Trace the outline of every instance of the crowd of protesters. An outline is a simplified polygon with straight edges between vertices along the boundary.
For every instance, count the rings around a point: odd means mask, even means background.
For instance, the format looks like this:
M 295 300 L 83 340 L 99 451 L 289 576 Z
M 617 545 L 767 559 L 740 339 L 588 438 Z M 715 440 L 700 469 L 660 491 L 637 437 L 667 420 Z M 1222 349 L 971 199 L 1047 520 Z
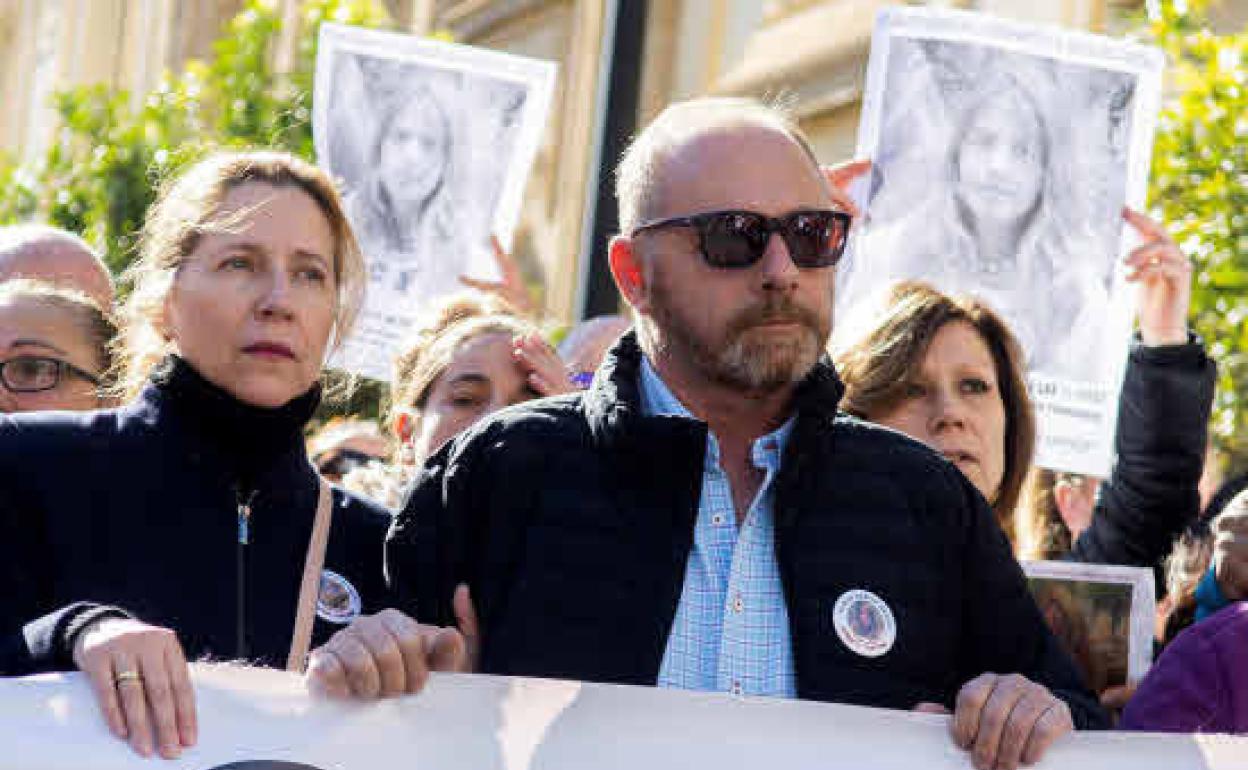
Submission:
M 620 232 L 609 244 L 609 268 L 630 315 L 595 319 L 571 328 L 557 348 L 544 337 L 518 273 L 501 252 L 503 282 L 480 283 L 430 309 L 396 356 L 383 424 L 352 418 L 305 439 L 323 393 L 324 361 L 350 330 L 363 293 L 364 262 L 333 181 L 313 165 L 268 151 L 214 154 L 171 181 L 149 213 L 124 303 L 116 307 L 110 274 L 86 242 L 46 226 L 0 229 L 0 577 L 12 592 L 0 613 L 0 676 L 78 669 L 88 675 L 108 728 L 142 754 L 175 757 L 200 738 L 187 662 L 210 656 L 304 671 L 310 691 L 328 697 L 373 698 L 419 692 L 432 671 L 456 670 L 662 686 L 950 713 L 951 736 L 978 768 L 1030 765 L 1074 728 L 1248 732 L 1248 483 L 1236 478 L 1202 512 L 1199 493 L 1216 367 L 1188 325 L 1192 266 L 1158 223 L 1132 210 L 1123 215 L 1143 241 L 1125 260 L 1141 309 L 1122 388 L 1112 473 L 1103 481 L 1033 467 L 1036 424 L 1016 335 L 985 301 L 905 281 L 831 346 L 835 269 L 858 212 L 845 191 L 869 163 L 824 170 L 788 115 L 747 99 L 700 99 L 671 106 L 639 134 L 620 162 L 617 180 Z M 1159 658 L 1143 682 L 1093 693 L 1030 596 L 1020 557 L 1154 568 L 1163 592 Z M 316 617 L 302 611 L 311 584 Z

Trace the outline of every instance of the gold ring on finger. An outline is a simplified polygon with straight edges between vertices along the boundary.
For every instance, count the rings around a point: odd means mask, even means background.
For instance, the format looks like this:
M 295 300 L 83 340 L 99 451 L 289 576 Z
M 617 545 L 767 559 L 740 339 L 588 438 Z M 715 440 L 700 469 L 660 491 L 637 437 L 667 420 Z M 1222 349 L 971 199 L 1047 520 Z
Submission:
M 134 670 L 119 671 L 115 676 L 115 682 L 120 685 L 125 682 L 141 682 L 141 677 L 138 671 Z

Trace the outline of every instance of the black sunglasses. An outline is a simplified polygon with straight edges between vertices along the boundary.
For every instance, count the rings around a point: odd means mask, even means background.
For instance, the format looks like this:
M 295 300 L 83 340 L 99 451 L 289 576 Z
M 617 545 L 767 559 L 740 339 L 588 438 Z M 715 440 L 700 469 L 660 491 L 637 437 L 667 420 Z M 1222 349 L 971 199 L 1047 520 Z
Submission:
M 58 386 L 65 376 L 75 376 L 95 386 L 100 386 L 100 379 L 94 375 L 67 362 L 54 358 L 38 356 L 19 356 L 0 362 L 0 383 L 12 393 L 30 393 L 50 390 Z
M 694 227 L 698 232 L 701 255 L 708 265 L 721 268 L 745 268 L 757 263 L 762 257 L 772 234 L 780 233 L 794 263 L 801 268 L 821 268 L 835 265 L 843 254 L 851 221 L 850 214 L 840 211 L 805 208 L 775 219 L 755 212 L 739 210 L 718 211 L 663 219 L 643 224 L 633 230 L 632 235 L 663 227 Z

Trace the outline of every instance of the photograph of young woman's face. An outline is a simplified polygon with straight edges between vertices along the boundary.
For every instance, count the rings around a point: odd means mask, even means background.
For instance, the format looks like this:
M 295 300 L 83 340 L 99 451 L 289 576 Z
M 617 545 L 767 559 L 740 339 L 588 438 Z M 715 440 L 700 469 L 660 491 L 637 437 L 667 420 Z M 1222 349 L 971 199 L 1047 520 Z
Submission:
M 978 219 L 989 219 L 1004 224 L 1022 227 L 1026 218 L 1037 206 L 1043 190 L 1045 152 L 1041 118 L 1021 93 L 1012 93 L 1009 97 L 985 102 L 968 121 L 957 152 L 955 169 L 957 193 L 962 203 Z
M 450 127 L 445 112 L 427 92 L 420 92 L 419 97 L 401 107 L 388 125 L 384 125 L 377 152 L 378 172 L 387 195 L 398 212 L 407 212 L 413 207 L 424 205 L 442 183 L 449 160 Z

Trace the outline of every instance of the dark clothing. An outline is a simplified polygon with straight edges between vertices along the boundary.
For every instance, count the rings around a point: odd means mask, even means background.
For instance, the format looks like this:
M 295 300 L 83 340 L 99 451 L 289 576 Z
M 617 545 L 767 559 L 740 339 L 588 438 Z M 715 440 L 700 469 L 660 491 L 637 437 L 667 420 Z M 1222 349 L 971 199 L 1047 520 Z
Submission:
M 305 454 L 302 429 L 319 402 L 319 388 L 276 410 L 246 406 L 209 383 L 179 359 L 169 359 L 136 401 L 120 409 L 81 413 L 33 413 L 0 417 L 0 583 L 7 591 L 0 608 L 0 674 L 13 675 L 73 667 L 70 655 L 75 631 L 110 604 L 149 624 L 175 629 L 188 657 L 241 658 L 267 665 L 285 666 L 318 492 L 318 479 Z M 380 555 L 389 516 L 379 507 L 335 488 L 333 518 L 324 565 L 356 588 L 366 612 L 386 605 Z M 317 617 L 312 643 L 317 644 L 340 627 Z M 250 502 L 245 545 L 241 543 L 240 504 Z
M 1195 338 L 1187 344 L 1149 348 L 1136 341 L 1131 349 L 1123 384 L 1116 437 L 1116 460 L 1110 477 L 1100 490 L 1091 523 L 1074 544 L 1069 559 L 1085 562 L 1155 567 L 1168 555 L 1178 534 L 1199 514 L 1198 484 L 1206 449 L 1207 429 L 1215 387 L 1216 367 Z
M 490 416 L 431 458 L 412 488 L 386 542 L 387 570 L 400 605 L 426 623 L 454 624 L 450 600 L 457 582 L 469 583 L 483 633 L 480 667 L 484 672 L 654 685 L 682 589 L 699 504 L 707 426 L 691 419 L 643 415 L 639 399 L 640 350 L 632 333 L 617 344 L 587 392 L 523 404 Z M 959 687 L 984 672 L 1017 672 L 1046 685 L 1069 704 L 1080 727 L 1105 725 L 1105 717 L 1047 628 L 1032 600 L 1022 574 L 986 503 L 954 467 L 917 442 L 836 412 L 843 388 L 829 363 L 821 363 L 798 389 L 796 421 L 775 488 L 776 549 L 787 604 L 799 698 L 908 709 L 925 700 L 952 705 Z M 896 619 L 896 644 L 881 657 L 861 657 L 841 642 L 834 626 L 834 604 L 851 589 L 865 589 L 885 600 Z

